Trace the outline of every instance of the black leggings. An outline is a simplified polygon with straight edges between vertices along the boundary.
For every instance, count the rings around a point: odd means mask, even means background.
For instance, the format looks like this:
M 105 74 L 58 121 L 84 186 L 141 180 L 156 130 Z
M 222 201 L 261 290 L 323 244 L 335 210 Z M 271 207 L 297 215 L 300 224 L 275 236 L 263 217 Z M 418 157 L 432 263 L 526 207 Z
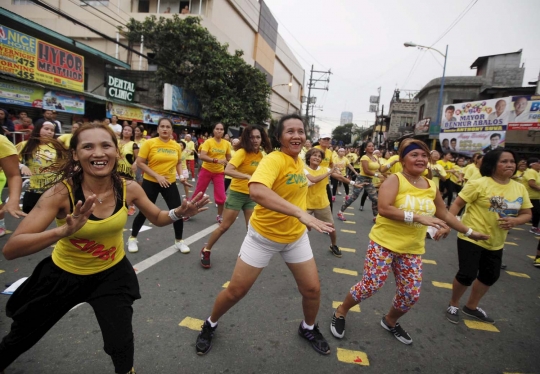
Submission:
M 335 196 L 336 194 L 339 182 L 338 180 L 331 177 L 332 187 L 332 196 Z M 349 184 L 345 183 L 343 183 L 343 185 L 345 189 L 346 195 L 349 195 Z
M 540 199 L 531 199 L 531 202 L 533 206 L 532 211 L 532 227 L 538 228 L 540 221 Z
M 28 214 L 33 208 L 37 203 L 43 193 L 39 193 L 28 191 L 27 190 L 24 194 L 23 199 L 22 206 L 23 204 L 22 210 L 23 212 Z
M 367 189 L 366 191 L 365 188 L 362 196 L 360 205 L 363 207 L 367 198 L 368 198 L 368 194 Z
M 134 355 L 134 340 L 132 328 L 133 302 L 141 297 L 137 277 L 129 261 L 126 256 L 116 265 L 99 273 L 88 275 L 78 275 L 67 272 L 55 265 L 50 256 L 40 262 L 31 275 L 16 291 L 9 299 L 6 306 L 6 315 L 13 319 L 10 331 L 0 343 L 0 371 L 4 370 L 18 357 L 33 346 L 72 308 L 80 303 L 87 302 L 93 309 L 101 329 L 104 342 L 104 350 L 112 359 L 116 373 L 126 373 L 133 367 Z
M 329 184 L 327 184 L 326 187 L 327 196 L 330 204 L 331 212 L 333 212 L 333 207 L 332 194 L 331 189 Z
M 181 205 L 181 198 L 177 187 L 175 183 L 170 184 L 169 187 L 162 187 L 156 182 L 152 182 L 144 179 L 142 185 L 143 190 L 145 191 L 148 198 L 152 203 L 155 203 L 159 194 L 161 194 L 169 209 L 175 209 Z M 139 211 L 133 222 L 131 236 L 136 238 L 146 219 L 143 213 Z M 183 236 L 183 220 L 181 219 L 173 223 L 176 240 L 181 240 Z

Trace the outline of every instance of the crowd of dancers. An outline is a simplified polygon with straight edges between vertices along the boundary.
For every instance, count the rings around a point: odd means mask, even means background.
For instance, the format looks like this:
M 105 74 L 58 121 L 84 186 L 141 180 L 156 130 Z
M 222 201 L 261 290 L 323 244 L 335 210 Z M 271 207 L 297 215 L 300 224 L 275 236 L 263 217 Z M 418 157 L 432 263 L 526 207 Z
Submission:
M 128 216 L 136 213 L 126 251 L 138 252 L 137 236 L 147 218 L 154 226 L 174 225 L 174 247 L 183 254 L 191 251 L 182 238 L 189 218 L 206 210 L 211 198 L 205 192 L 212 182 L 218 225 L 200 252 L 200 265 L 210 270 L 212 249 L 243 211 L 247 230 L 228 287 L 219 293 L 195 341 L 197 355 L 209 353 L 220 319 L 245 296 L 275 253 L 281 256 L 292 273 L 302 299 L 303 319 L 297 331 L 320 354 L 327 355 L 332 351 L 317 322 L 321 293 L 318 273 L 307 231 L 314 230 L 329 235 L 329 251 L 341 258 L 333 217 L 345 221 L 344 211 L 361 196 L 361 211 L 367 198 L 371 201 L 373 218 L 361 280 L 352 286 L 328 322 L 333 337 L 344 338 L 348 310 L 369 298 L 384 285 L 391 271 L 396 278 L 396 292 L 391 305 L 379 324 L 403 344 L 412 344 L 412 338 L 399 321 L 419 299 L 422 282 L 422 259 L 426 238 L 445 239 L 453 228 L 458 232 L 457 249 L 459 267 L 446 310 L 447 321 L 459 323 L 461 313 L 488 323 L 496 323 L 478 304 L 500 275 L 504 243 L 509 229 L 532 220 L 531 235 L 540 235 L 540 163 L 537 157 L 519 161 L 512 150 L 499 149 L 468 159 L 448 153 L 442 156 L 414 138 L 402 141 L 396 154 L 388 150 L 376 150 L 373 142 L 367 140 L 360 149 L 333 147 L 330 134 L 322 134 L 314 145 L 307 138 L 303 118 L 293 114 L 282 117 L 270 135 L 260 126 L 247 126 L 238 139 L 227 140 L 223 123 L 214 124 L 210 138 L 195 144 L 189 134 L 175 141 L 172 121 L 164 118 L 159 121 L 156 136 L 146 139 L 143 128 L 128 125 L 118 128 L 117 117 L 109 123 L 74 124 L 72 132 L 55 139 L 56 123 L 46 120 L 34 126 L 28 138 L 15 146 L 5 137 L 0 135 L 0 184 L 9 182 L 9 198 L 1 212 L 23 219 L 4 245 L 3 254 L 9 260 L 31 255 L 56 243 L 52 255 L 41 261 L 27 280 L 13 293 L 6 306 L 6 315 L 13 320 L 10 331 L 0 342 L 0 373 L 41 338 L 69 309 L 82 302 L 90 303 L 100 324 L 105 352 L 111 356 L 116 373 L 134 373 L 133 302 L 141 297 L 137 278 L 124 249 L 123 231 Z M 335 211 L 332 206 L 343 187 L 345 202 Z M 161 194 L 169 210 L 162 210 L 154 204 Z M 471 284 L 470 296 L 461 308 L 460 299 Z M 29 180 L 19 207 L 23 176 Z M 540 243 L 533 264 L 540 268 Z M 272 149 L 272 137 L 279 147 Z M 6 229 L 1 215 L 0 229 Z M 54 220 L 57 227 L 47 229 Z M 197 159 L 201 164 L 196 176 Z

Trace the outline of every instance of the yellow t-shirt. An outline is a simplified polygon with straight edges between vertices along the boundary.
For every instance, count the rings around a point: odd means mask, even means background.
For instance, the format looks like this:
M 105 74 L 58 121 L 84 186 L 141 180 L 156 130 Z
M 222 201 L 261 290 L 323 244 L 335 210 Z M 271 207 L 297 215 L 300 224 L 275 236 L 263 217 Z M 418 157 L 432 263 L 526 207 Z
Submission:
M 435 185 L 438 189 L 440 185 L 440 177 L 442 177 L 446 178 L 447 174 L 443 167 L 440 164 L 437 163 L 433 164 L 429 164 L 428 167 L 431 170 L 432 174 L 432 180 L 435 184 Z
M 393 155 L 387 160 L 387 164 L 396 161 L 396 162 L 386 173 L 395 174 L 402 171 L 403 169 L 401 162 L 399 160 L 399 155 Z
M 415 222 L 411 224 L 403 221 L 393 220 L 378 215 L 374 226 L 369 235 L 370 239 L 382 246 L 394 252 L 420 255 L 425 253 L 425 238 L 427 230 L 427 226 Z M 429 182 L 429 188 L 425 189 L 421 189 L 412 184 L 400 173 L 395 173 L 399 180 L 399 188 L 393 206 L 404 211 L 412 211 L 414 215 L 434 216 L 436 209 L 434 202 L 436 195 L 437 188 L 432 180 L 425 179 Z
M 459 185 L 463 184 L 458 182 L 459 178 L 459 174 L 464 174 L 463 169 L 456 164 L 455 166 L 454 164 L 454 170 L 458 173 L 450 173 L 450 180 L 454 183 L 458 185 Z
M 232 147 L 230 142 L 223 139 L 218 143 L 214 138 L 210 138 L 205 141 L 202 146 L 201 151 L 206 151 L 208 157 L 213 158 L 211 159 L 225 160 L 227 154 L 231 154 Z M 216 163 L 209 162 L 203 161 L 202 166 L 205 169 L 213 173 L 224 173 L 224 166 L 220 164 Z
M 133 141 L 129 141 L 122 146 L 121 147 L 119 143 L 120 158 L 117 165 L 117 171 L 121 174 L 129 178 L 134 179 L 136 174 L 131 170 L 132 163 L 128 162 L 127 156 L 130 155 L 132 156 L 132 160 L 134 160 L 134 152 L 133 147 L 136 143 Z
M 194 154 L 196 151 L 194 142 L 192 141 L 186 142 L 184 139 L 184 141 L 186 145 L 186 151 L 191 151 L 195 152 L 193 153 L 188 154 L 186 159 L 189 160 L 194 160 Z
M 146 142 L 147 139 L 143 137 L 139 140 L 135 140 L 135 142 L 139 147 L 140 149 L 142 145 L 145 141 Z
M 347 167 L 350 163 L 347 157 L 339 157 L 339 155 L 333 158 L 333 166 L 339 168 L 340 171 L 342 176 L 346 176 L 347 172 Z
M 165 177 L 169 183 L 175 183 L 176 179 L 176 166 L 181 160 L 181 146 L 173 140 L 163 141 L 158 137 L 147 140 L 142 145 L 138 155 L 138 156 L 147 160 L 148 167 L 158 174 Z M 149 181 L 157 183 L 156 179 L 145 172 L 143 178 Z
M 516 217 L 520 209 L 527 209 L 532 207 L 527 191 L 523 185 L 512 180 L 508 184 L 504 185 L 497 183 L 490 177 L 483 177 L 468 182 L 458 195 L 467 203 L 465 212 L 462 218 L 463 224 L 475 231 L 490 235 L 490 239 L 483 241 L 475 241 L 458 232 L 459 238 L 473 243 L 488 250 L 498 250 L 504 247 L 504 243 L 507 237 L 508 231 L 499 228 L 498 221 L 499 217 Z
M 309 186 L 307 196 L 307 209 L 310 210 L 322 209 L 330 205 L 326 192 L 326 178 L 318 182 Z M 326 174 L 332 169 L 329 168 L 321 168 L 320 166 L 315 170 L 306 165 L 304 169 L 304 173 L 316 177 Z
M 438 160 L 437 163 L 443 167 L 446 171 L 453 170 L 455 166 L 455 165 L 453 162 L 449 161 Z
M 88 275 L 98 273 L 110 268 L 115 265 L 123 259 L 125 255 L 124 249 L 123 232 L 124 227 L 127 221 L 127 209 L 125 205 L 126 188 L 124 180 L 123 185 L 123 201 L 122 208 L 110 217 L 100 220 L 88 220 L 81 229 L 70 236 L 60 239 L 55 246 L 52 255 L 52 259 L 55 264 L 62 269 L 70 273 L 80 275 Z M 71 187 L 68 183 L 64 182 L 69 192 L 69 197 L 74 205 L 75 201 Z M 56 219 L 56 223 L 58 227 L 66 224 L 66 218 L 62 219 Z
M 182 170 L 187 170 L 187 163 L 186 161 L 189 155 L 187 155 L 189 154 L 185 151 L 181 153 L 181 164 Z
M 367 161 L 368 163 L 368 169 L 374 173 L 378 171 L 380 166 L 378 162 L 379 161 L 374 161 L 371 159 L 366 155 L 363 155 L 360 160 L 363 161 Z M 367 175 L 363 169 L 363 167 L 361 171 L 360 170 L 360 175 L 363 176 L 372 178 L 374 176 L 368 175 Z
M 299 158 L 295 161 L 292 157 L 281 152 L 273 152 L 262 159 L 248 184 L 255 183 L 260 183 L 271 189 L 281 197 L 292 204 L 297 206 L 306 211 L 306 199 L 308 191 L 308 186 L 307 179 L 303 170 L 304 164 Z M 268 239 L 280 243 L 291 243 L 299 239 L 306 232 L 306 227 L 295 217 L 276 212 L 266 208 L 260 205 L 256 205 L 250 220 L 251 225 L 259 234 Z
M 66 149 L 69 149 L 70 144 L 73 134 L 69 133 L 70 134 L 65 134 L 61 135 L 56 139 L 63 144 Z
M 540 199 L 540 191 L 535 190 L 533 189 L 529 186 L 529 182 L 530 180 L 534 180 L 537 185 L 540 185 L 540 173 L 532 168 L 528 168 L 523 174 L 522 183 L 525 187 L 529 195 L 529 198 L 532 199 L 536 200 Z
M 242 173 L 246 174 L 253 175 L 260 162 L 263 158 L 262 152 L 252 153 L 248 153 L 242 148 L 235 152 L 231 159 L 229 163 L 235 166 L 236 170 Z M 244 179 L 238 179 L 233 177 L 231 182 L 230 189 L 234 191 L 246 194 L 249 194 L 248 180 Z
M 475 180 L 481 178 L 482 176 L 479 169 L 474 164 L 473 166 L 469 168 L 465 171 L 464 178 L 467 182 L 467 183 L 473 180 Z
M 45 169 L 51 166 L 56 161 L 57 155 L 56 149 L 54 147 L 51 143 L 45 144 L 40 144 L 34 151 L 31 158 L 24 160 L 21 153 L 25 146 L 27 141 L 23 141 L 17 145 L 19 152 L 19 160 L 29 168 L 32 173 L 30 179 L 29 190 L 38 193 L 43 193 L 50 187 L 56 179 L 57 175 L 58 174 L 50 172 L 45 172 Z
M 358 158 L 358 155 L 352 151 L 345 156 L 349 161 L 350 164 L 354 166 L 354 165 Z
M 325 153 L 325 155 L 321 162 L 319 166 L 322 168 L 326 168 L 330 167 L 330 169 L 333 165 L 332 161 L 333 163 L 332 151 L 328 149 L 325 150 L 320 146 L 313 147 L 324 151 Z
M 4 158 L 9 156 L 18 154 L 18 152 L 16 148 L 13 143 L 10 142 L 8 138 L 2 135 L 0 135 L 0 159 Z

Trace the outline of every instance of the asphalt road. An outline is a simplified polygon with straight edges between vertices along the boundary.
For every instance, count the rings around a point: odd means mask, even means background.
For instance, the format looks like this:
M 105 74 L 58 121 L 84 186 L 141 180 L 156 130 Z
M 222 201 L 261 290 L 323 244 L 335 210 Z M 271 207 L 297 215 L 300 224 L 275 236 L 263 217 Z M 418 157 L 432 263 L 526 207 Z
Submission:
M 358 211 L 359 201 L 355 202 L 347 212 L 348 223 L 336 221 L 339 247 L 351 249 L 340 258 L 333 257 L 328 249 L 330 242 L 328 236 L 313 232 L 309 234 L 321 281 L 321 303 L 318 319 L 321 329 L 333 349 L 329 356 L 320 356 L 296 333 L 302 318 L 301 299 L 292 276 L 280 257 L 275 257 L 246 297 L 220 320 L 211 353 L 202 357 L 196 355 L 194 345 L 202 320 L 208 317 L 216 296 L 230 278 L 246 230 L 242 215 L 214 247 L 211 270 L 204 270 L 199 263 L 199 252 L 215 224 L 216 209 L 213 204 L 208 211 L 185 223 L 184 236 L 191 248 L 191 253 L 184 254 L 168 249 L 175 241 L 172 227 L 152 228 L 139 234 L 139 253 L 126 255 L 138 272 L 142 298 L 134 304 L 135 366 L 137 373 L 326 373 L 338 371 L 342 373 L 404 373 L 408 372 L 439 373 L 539 373 L 540 369 L 536 357 L 540 341 L 540 270 L 531 266 L 538 239 L 528 232 L 530 225 L 510 231 L 503 260 L 508 266 L 497 283 L 483 299 L 480 306 L 496 320 L 495 331 L 484 330 L 494 326 L 461 321 L 457 326 L 448 322 L 444 315 L 452 291 L 443 287 L 451 282 L 457 270 L 456 233 L 439 243 L 427 239 L 422 292 L 419 301 L 400 323 L 410 334 L 414 342 L 410 347 L 402 344 L 380 326 L 380 319 L 389 309 L 396 286 L 391 275 L 382 291 L 360 305 L 360 312 L 350 312 L 347 319 L 345 339 L 334 339 L 329 329 L 334 303 L 343 300 L 349 289 L 361 276 L 372 216 L 369 199 L 364 212 Z M 114 369 L 110 358 L 104 353 L 100 329 L 89 305 L 83 304 L 70 312 L 35 346 L 16 360 L 6 372 L 11 374 L 34 373 L 113 373 Z M 30 274 L 37 263 L 52 252 L 52 247 L 32 256 L 11 261 L 0 258 L 0 287 Z M 4 315 L 8 296 L 0 295 L 0 336 L 7 334 L 11 321 Z M 13 230 L 19 222 L 7 216 L 7 228 Z M 130 217 L 124 234 L 126 242 L 133 217 Z M 8 239 L 0 237 L 0 246 Z M 157 204 L 166 208 L 161 198 Z

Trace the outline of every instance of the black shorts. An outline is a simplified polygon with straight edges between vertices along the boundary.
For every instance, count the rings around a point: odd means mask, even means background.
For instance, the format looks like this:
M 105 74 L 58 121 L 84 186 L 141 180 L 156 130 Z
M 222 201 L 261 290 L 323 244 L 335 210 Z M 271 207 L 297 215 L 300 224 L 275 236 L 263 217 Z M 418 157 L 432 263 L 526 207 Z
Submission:
M 497 250 L 488 250 L 471 242 L 458 238 L 457 243 L 459 265 L 459 269 L 456 275 L 456 280 L 463 285 L 470 286 L 475 279 L 477 279 L 484 284 L 491 287 L 498 279 L 500 275 L 502 260 L 503 249 Z

